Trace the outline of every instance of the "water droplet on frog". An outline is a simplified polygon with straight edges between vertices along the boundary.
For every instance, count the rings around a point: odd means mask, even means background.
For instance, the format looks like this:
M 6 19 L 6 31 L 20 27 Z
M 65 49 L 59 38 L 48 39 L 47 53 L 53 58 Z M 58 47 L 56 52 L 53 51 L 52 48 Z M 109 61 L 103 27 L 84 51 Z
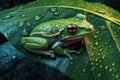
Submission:
M 25 21 L 21 22 L 20 22 L 18 26 L 19 28 L 20 26 L 20 28 L 24 26 L 25 22 Z

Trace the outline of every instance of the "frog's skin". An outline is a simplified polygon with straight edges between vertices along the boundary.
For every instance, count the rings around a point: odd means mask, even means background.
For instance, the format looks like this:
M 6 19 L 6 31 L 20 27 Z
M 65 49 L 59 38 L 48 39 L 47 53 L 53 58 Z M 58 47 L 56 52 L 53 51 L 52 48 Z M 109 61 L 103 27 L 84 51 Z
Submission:
M 65 48 L 62 47 L 64 47 L 79 41 L 85 37 L 90 35 L 94 33 L 93 25 L 91 25 L 91 24 L 87 22 L 86 17 L 87 16 L 80 14 L 75 15 L 74 17 L 65 19 L 61 19 L 53 20 L 46 22 L 40 24 L 34 28 L 32 32 L 31 32 L 29 37 L 24 37 L 21 39 L 21 43 L 24 47 L 26 49 L 31 52 L 36 53 L 41 55 L 50 56 L 48 57 L 54 58 L 55 56 L 55 54 L 60 55 L 66 56 L 71 60 L 73 59 L 70 54 L 71 53 L 78 53 L 78 51 L 73 50 L 69 50 Z

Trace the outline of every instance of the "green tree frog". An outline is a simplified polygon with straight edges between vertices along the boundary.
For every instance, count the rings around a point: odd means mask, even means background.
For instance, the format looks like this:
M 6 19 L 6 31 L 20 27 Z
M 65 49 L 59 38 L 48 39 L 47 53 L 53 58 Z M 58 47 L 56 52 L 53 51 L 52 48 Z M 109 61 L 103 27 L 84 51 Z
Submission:
M 34 28 L 30 34 L 31 35 L 27 37 L 23 37 L 21 40 L 21 45 L 27 50 L 33 53 L 35 53 L 39 55 L 43 55 L 48 56 L 52 58 L 56 57 L 55 56 L 55 54 L 60 55 L 66 56 L 67 57 L 71 60 L 73 60 L 72 55 L 71 57 L 70 53 L 75 53 L 79 52 L 75 50 L 70 50 L 66 48 L 63 47 L 65 47 L 79 41 L 85 37 L 90 35 L 94 33 L 94 30 L 93 25 L 91 25 L 88 21 L 87 23 L 86 16 L 82 14 L 77 14 L 73 17 L 64 19 L 58 19 L 45 22 L 42 23 L 38 25 Z

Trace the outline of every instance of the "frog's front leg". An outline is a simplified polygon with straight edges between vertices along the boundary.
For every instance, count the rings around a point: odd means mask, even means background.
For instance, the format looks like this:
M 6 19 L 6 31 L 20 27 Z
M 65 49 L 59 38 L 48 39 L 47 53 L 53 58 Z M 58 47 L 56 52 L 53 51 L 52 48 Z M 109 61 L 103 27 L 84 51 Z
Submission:
M 25 47 L 28 51 L 42 55 L 48 56 L 52 58 L 53 58 L 56 56 L 48 51 L 45 51 L 49 45 L 48 41 L 46 39 L 37 37 L 24 37 L 23 39 L 22 37 L 21 43 L 23 47 L 24 45 L 24 49 Z
M 71 60 L 73 60 L 73 59 L 70 54 L 71 53 L 78 53 L 78 51 L 72 50 L 64 49 L 61 47 L 65 45 L 64 44 L 63 42 L 56 42 L 52 47 L 52 49 L 56 54 L 66 56 Z

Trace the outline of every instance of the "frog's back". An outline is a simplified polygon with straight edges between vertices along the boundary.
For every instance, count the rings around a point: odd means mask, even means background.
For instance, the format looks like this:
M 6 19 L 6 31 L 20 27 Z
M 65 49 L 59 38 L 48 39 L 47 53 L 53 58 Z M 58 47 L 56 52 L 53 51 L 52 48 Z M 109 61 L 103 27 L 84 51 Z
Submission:
M 46 37 L 51 37 L 59 35 L 61 32 L 62 31 L 64 30 L 66 23 L 66 22 L 62 20 L 63 21 L 59 21 L 55 22 L 57 21 L 54 22 L 54 19 L 53 21 L 49 21 L 49 22 L 42 23 L 33 29 L 32 33 L 29 35 L 39 34 Z

